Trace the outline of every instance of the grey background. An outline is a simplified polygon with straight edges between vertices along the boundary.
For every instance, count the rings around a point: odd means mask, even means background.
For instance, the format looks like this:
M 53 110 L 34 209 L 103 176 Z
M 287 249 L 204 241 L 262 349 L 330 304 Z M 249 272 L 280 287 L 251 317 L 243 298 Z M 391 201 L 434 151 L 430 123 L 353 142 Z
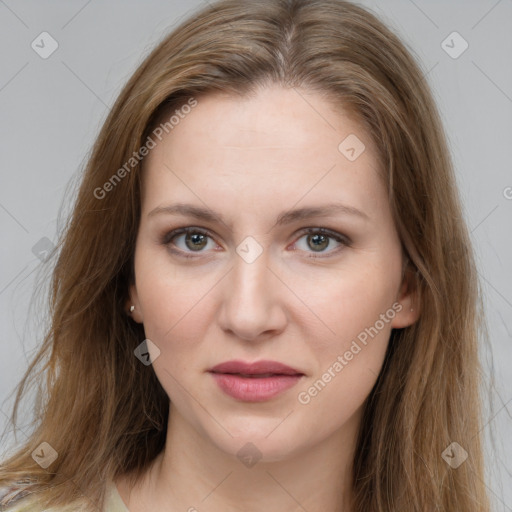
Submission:
M 196 0 L 105 1 L 95 0 L 52 1 L 0 0 L 0 125 L 1 155 L 0 220 L 2 236 L 0 278 L 0 316 L 2 323 L 0 370 L 0 427 L 5 427 L 12 402 L 11 392 L 25 370 L 41 337 L 42 310 L 37 303 L 29 310 L 30 297 L 35 288 L 44 293 L 39 280 L 49 273 L 49 264 L 42 264 L 46 247 L 56 240 L 59 210 L 63 200 L 72 198 L 71 182 L 77 178 L 105 116 L 124 83 L 155 44 L 189 12 L 205 2 Z M 488 485 L 496 510 L 512 511 L 512 294 L 512 171 L 512 0 L 433 1 L 421 0 L 362 1 L 398 33 L 419 59 L 438 102 L 447 132 L 468 222 L 476 250 L 489 327 L 490 346 L 483 345 L 482 354 L 490 390 L 485 412 L 489 476 Z M 30 45 L 43 30 L 50 33 L 60 46 L 48 59 L 42 59 Z M 470 44 L 467 50 L 455 59 L 444 50 L 455 52 L 462 48 L 460 40 L 447 38 L 455 30 Z M 30 432 L 22 426 L 16 433 L 19 442 Z M 4 440 L 0 453 L 6 453 L 9 443 Z M 11 440 L 13 433 L 6 428 L 6 439 Z

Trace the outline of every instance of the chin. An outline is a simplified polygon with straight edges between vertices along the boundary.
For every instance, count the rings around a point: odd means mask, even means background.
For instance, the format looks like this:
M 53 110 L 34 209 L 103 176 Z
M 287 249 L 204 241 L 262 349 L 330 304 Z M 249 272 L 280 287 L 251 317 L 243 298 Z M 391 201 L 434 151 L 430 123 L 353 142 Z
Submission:
M 264 462 L 278 462 L 288 459 L 305 448 L 307 440 L 297 438 L 296 434 L 285 428 L 284 424 L 278 425 L 283 420 L 274 418 L 271 420 L 267 419 L 253 420 L 249 426 L 246 422 L 237 424 L 231 423 L 228 428 L 233 437 L 226 435 L 216 436 L 211 439 L 218 449 L 228 454 L 236 457 L 243 462 L 247 458 L 252 461 Z

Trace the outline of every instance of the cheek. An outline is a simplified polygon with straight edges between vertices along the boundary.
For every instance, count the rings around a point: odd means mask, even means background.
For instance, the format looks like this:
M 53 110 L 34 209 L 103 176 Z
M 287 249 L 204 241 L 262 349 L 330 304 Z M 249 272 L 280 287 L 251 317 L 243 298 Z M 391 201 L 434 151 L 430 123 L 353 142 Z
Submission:
M 156 344 L 160 352 L 152 366 L 157 378 L 174 405 L 181 411 L 188 411 L 192 416 L 193 405 L 186 390 L 194 389 L 195 383 L 191 376 L 201 375 L 205 369 L 201 358 L 197 357 L 197 353 L 203 353 L 207 348 L 202 346 L 207 327 L 212 324 L 209 318 L 209 291 L 212 285 L 190 277 L 185 279 L 169 268 L 163 269 L 161 273 L 154 267 L 149 271 L 141 272 L 137 289 L 140 301 L 143 306 L 145 336 Z
M 374 339 L 371 348 L 362 348 L 361 352 L 354 354 L 352 360 L 342 363 L 337 361 L 340 366 L 331 365 L 326 371 L 310 381 L 298 391 L 296 409 L 301 418 L 306 418 L 309 423 L 308 430 L 314 438 L 319 439 L 327 437 L 344 425 L 348 425 L 352 420 L 359 421 L 362 408 L 376 381 L 384 354 L 386 343 Z M 341 367 L 341 371 L 336 371 Z
M 395 301 L 400 279 L 400 266 L 383 264 L 364 264 L 347 266 L 339 270 L 333 280 L 333 272 L 318 271 L 304 276 L 294 282 L 294 290 L 311 312 L 313 323 L 319 325 L 318 335 L 314 337 L 316 348 L 321 356 L 323 351 L 329 357 L 348 346 L 352 340 L 379 321 L 377 329 L 390 332 L 389 321 L 383 326 L 379 320 L 392 306 Z M 388 314 L 394 316 L 394 310 Z
M 335 283 L 331 283 L 328 293 L 323 296 L 317 295 L 312 305 L 335 334 L 329 332 L 329 340 L 316 337 L 316 344 L 312 348 L 316 361 L 315 371 L 298 390 L 297 397 L 298 406 L 311 420 L 319 436 L 326 435 L 348 421 L 361 408 L 372 389 L 376 381 L 385 357 L 391 331 L 391 322 L 399 307 L 395 303 L 395 293 L 399 283 L 400 271 L 399 265 L 381 265 L 348 272 Z
M 310 348 L 316 362 L 313 375 L 301 386 L 297 398 L 302 407 L 317 408 L 326 422 L 325 426 L 339 422 L 340 418 L 347 419 L 361 406 L 373 387 L 382 366 L 387 348 L 391 331 L 391 323 L 399 307 L 395 302 L 395 292 L 398 286 L 400 277 L 400 269 L 398 265 L 393 268 L 367 265 L 364 270 L 352 268 L 350 272 L 343 273 L 337 281 L 326 282 L 324 288 L 325 294 L 310 294 L 308 304 L 329 328 L 321 329 L 325 336 L 310 336 Z
M 186 269 L 169 263 L 169 259 L 164 251 L 156 251 L 142 248 L 136 260 L 137 292 L 143 315 L 143 320 L 146 337 L 155 343 L 161 351 L 161 356 L 171 368 L 180 364 L 187 364 L 186 353 L 197 349 L 197 345 L 205 338 L 204 331 L 212 323 L 213 311 L 212 300 L 215 282 L 220 278 L 198 267 Z

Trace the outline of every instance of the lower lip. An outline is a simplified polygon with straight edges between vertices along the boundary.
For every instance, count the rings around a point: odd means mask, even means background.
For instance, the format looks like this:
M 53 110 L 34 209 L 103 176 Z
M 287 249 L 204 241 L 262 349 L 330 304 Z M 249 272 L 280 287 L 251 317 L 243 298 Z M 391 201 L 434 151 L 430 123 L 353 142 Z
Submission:
M 249 402 L 259 402 L 268 400 L 276 396 L 294 386 L 300 379 L 303 375 L 277 375 L 269 377 L 257 378 L 243 377 L 236 374 L 231 374 L 215 373 L 211 372 L 211 374 L 220 388 L 228 395 L 238 400 Z

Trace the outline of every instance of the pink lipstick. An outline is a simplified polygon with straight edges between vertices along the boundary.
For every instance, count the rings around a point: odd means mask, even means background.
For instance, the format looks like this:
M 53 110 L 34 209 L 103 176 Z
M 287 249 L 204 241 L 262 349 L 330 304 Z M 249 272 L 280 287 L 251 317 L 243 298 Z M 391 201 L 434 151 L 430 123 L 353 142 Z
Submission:
M 237 360 L 232 360 L 217 365 L 209 370 L 217 384 L 223 392 L 235 399 L 248 402 L 259 402 L 268 400 L 294 386 L 304 374 L 300 371 L 278 362 L 265 360 L 248 363 Z

